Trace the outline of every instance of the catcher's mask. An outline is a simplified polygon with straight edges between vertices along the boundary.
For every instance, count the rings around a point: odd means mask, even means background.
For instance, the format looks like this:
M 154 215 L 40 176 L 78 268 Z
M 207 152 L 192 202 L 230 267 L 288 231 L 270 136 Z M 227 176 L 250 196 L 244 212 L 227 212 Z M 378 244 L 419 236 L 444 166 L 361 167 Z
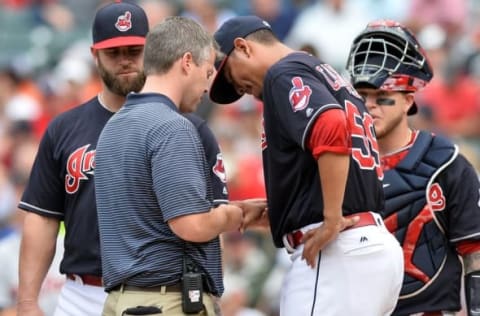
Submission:
M 370 23 L 354 40 L 351 47 L 347 64 L 347 70 L 351 77 L 352 83 L 355 88 L 366 86 L 388 91 L 395 91 L 414 92 L 424 87 L 434 76 L 424 51 L 412 33 L 405 27 L 399 23 L 391 20 L 378 20 Z M 407 113 L 411 115 L 418 111 L 415 102 Z

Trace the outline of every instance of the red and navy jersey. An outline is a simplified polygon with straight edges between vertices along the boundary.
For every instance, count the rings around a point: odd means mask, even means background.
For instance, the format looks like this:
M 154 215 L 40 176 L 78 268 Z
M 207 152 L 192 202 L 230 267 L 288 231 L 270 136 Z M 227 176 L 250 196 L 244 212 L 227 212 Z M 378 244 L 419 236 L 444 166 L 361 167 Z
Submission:
M 32 169 L 28 183 L 19 204 L 19 208 L 45 216 L 63 220 L 66 228 L 64 256 L 60 268 L 61 273 L 87 274 L 101 276 L 101 261 L 94 184 L 95 155 L 98 137 L 104 126 L 113 114 L 107 110 L 98 102 L 99 98 L 95 97 L 85 103 L 56 117 L 49 125 L 41 141 Z M 196 126 L 202 141 L 211 171 L 215 203 L 221 203 L 228 200 L 223 162 L 217 142 L 203 120 L 193 115 L 188 115 L 189 120 Z
M 101 268 L 98 227 L 93 177 L 95 165 L 95 154 L 98 137 L 105 124 L 113 114 L 100 105 L 96 96 L 84 104 L 61 114 L 50 123 L 41 141 L 32 169 L 28 183 L 19 204 L 19 208 L 44 216 L 56 218 L 65 222 L 66 229 L 64 257 L 59 270 L 64 273 L 88 274 L 101 276 Z
M 207 163 L 209 167 L 214 199 L 213 203 L 216 207 L 220 204 L 228 203 L 229 198 L 226 184 L 227 178 L 222 154 L 216 139 L 210 128 L 208 127 L 207 122 L 195 114 L 192 113 L 184 114 L 187 119 L 191 121 L 196 128 L 198 132 L 206 155 Z
M 344 215 L 367 211 L 382 211 L 384 198 L 381 184 L 382 172 L 380 166 L 378 147 L 374 133 L 373 122 L 364 104 L 349 82 L 345 80 L 330 66 L 307 54 L 299 52 L 289 55 L 272 66 L 265 77 L 263 90 L 264 112 L 264 134 L 262 138 L 263 157 L 270 221 L 274 242 L 277 247 L 282 247 L 282 235 L 307 225 L 323 221 L 323 201 L 317 161 L 308 148 L 309 134 L 319 116 L 330 109 L 341 109 L 345 114 L 351 138 L 351 159 L 343 206 Z
M 435 136 L 428 132 L 413 132 L 412 141 L 405 147 L 381 158 L 384 166 L 385 208 L 383 215 L 387 228 L 396 236 L 403 248 L 405 265 L 405 274 L 399 300 L 393 315 L 404 315 L 432 311 L 460 311 L 460 299 L 462 275 L 462 264 L 458 256 L 468 253 L 469 249 L 480 249 L 480 185 L 476 172 L 472 166 L 450 141 L 440 136 Z

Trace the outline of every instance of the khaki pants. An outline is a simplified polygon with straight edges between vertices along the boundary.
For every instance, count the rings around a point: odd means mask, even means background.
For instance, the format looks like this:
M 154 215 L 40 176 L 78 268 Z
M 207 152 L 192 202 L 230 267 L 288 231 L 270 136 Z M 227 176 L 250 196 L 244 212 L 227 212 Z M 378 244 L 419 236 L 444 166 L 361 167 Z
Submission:
M 162 313 L 146 314 L 153 316 L 161 315 L 178 316 L 185 315 L 182 311 L 181 292 L 170 292 L 160 291 L 156 292 L 148 291 L 121 291 L 113 291 L 108 294 L 103 311 L 102 316 L 127 316 L 131 314 L 123 313 L 126 309 L 139 306 L 155 306 L 162 310 Z M 204 316 L 215 316 L 217 308 L 217 298 L 209 294 L 204 293 L 203 297 L 204 311 L 194 315 Z

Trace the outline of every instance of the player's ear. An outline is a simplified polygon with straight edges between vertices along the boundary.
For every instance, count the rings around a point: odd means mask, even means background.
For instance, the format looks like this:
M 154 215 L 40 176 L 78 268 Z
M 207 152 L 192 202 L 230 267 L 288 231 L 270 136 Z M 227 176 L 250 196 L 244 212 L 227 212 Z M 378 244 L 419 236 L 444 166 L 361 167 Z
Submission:
M 182 70 L 187 73 L 191 70 L 193 62 L 193 57 L 191 53 L 192 52 L 187 52 L 182 56 L 181 61 Z
M 413 105 L 415 100 L 414 99 L 414 94 L 412 93 L 405 93 L 404 96 L 405 94 L 406 104 L 407 106 L 405 110 L 407 113 L 408 111 Z
M 98 50 L 92 47 L 90 48 L 91 54 L 92 56 L 97 67 L 98 65 Z
M 244 54 L 248 57 L 251 55 L 250 47 L 248 44 L 247 40 L 243 38 L 237 37 L 234 41 L 234 49 L 235 49 L 239 52 L 243 53 Z

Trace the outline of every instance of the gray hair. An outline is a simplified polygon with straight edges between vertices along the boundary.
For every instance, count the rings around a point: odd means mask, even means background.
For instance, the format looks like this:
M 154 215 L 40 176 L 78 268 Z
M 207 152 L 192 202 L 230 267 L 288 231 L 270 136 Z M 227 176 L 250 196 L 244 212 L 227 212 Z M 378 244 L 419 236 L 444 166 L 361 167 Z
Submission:
M 144 53 L 144 70 L 146 75 L 166 73 L 177 60 L 181 58 L 185 53 L 190 52 L 196 65 L 200 65 L 209 58 L 212 48 L 216 49 L 217 45 L 214 39 L 200 24 L 189 18 L 177 16 L 173 16 L 167 18 L 162 22 L 155 26 L 147 35 Z

